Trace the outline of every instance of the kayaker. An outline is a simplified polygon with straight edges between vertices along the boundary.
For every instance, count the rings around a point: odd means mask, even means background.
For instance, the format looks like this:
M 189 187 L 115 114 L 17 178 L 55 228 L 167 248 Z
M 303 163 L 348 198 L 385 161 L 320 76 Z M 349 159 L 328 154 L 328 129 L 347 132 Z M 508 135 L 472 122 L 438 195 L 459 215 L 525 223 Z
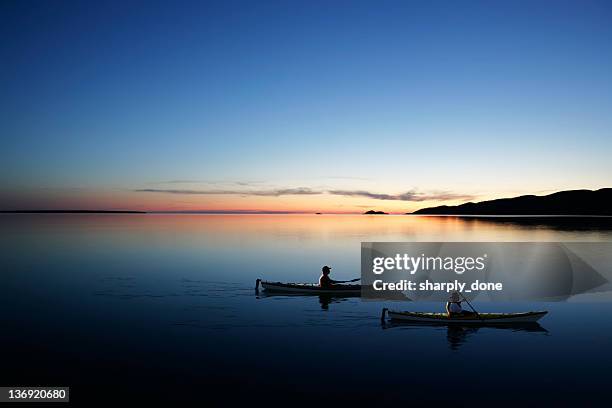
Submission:
M 461 304 L 461 300 L 460 296 L 458 292 L 452 292 L 448 302 L 446 304 L 446 310 L 449 317 L 458 316 L 463 316 L 473 314 L 472 312 L 466 311 L 463 310 Z
M 319 279 L 319 286 L 322 287 L 330 287 L 339 282 L 332 280 L 329 276 L 329 275 L 331 271 L 331 267 L 327 266 L 323 266 L 322 269 L 322 274 Z

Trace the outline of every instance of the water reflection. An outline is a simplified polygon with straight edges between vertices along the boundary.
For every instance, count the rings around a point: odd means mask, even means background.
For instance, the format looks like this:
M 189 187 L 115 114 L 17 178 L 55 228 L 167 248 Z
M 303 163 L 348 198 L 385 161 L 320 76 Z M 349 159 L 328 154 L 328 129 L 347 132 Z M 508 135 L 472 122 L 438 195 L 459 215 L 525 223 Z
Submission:
M 343 302 L 350 298 L 361 298 L 362 294 L 321 294 L 317 295 L 304 293 L 278 292 L 273 292 L 264 290 L 260 290 L 258 286 L 255 286 L 255 294 L 257 299 L 272 298 L 288 298 L 292 297 L 303 298 L 310 298 L 317 297 L 322 310 L 328 310 L 330 304 Z M 385 300 L 398 301 L 410 301 L 411 299 L 401 292 L 397 292 L 388 296 Z
M 496 330 L 501 331 L 536 333 L 544 335 L 548 335 L 549 332 L 537 322 L 530 323 L 502 324 L 449 324 L 421 323 L 399 322 L 381 320 L 381 326 L 383 330 L 395 328 L 408 328 L 434 332 L 441 328 L 446 327 L 446 336 L 449 348 L 454 351 L 458 350 L 471 339 L 480 331 Z
M 559 231 L 599 231 L 608 232 L 612 230 L 612 217 L 604 216 L 506 216 L 454 216 L 450 218 L 459 218 L 468 226 L 471 224 L 496 224 L 500 226 L 505 226 L 517 228 L 530 228 L 547 229 Z
M 260 290 L 256 288 L 255 291 L 256 297 L 257 299 L 274 298 L 307 298 L 318 297 L 318 299 L 321 309 L 328 310 L 330 304 L 343 302 L 350 298 L 358 298 L 361 296 L 358 294 L 336 295 L 329 295 L 325 294 L 317 295 L 302 294 L 296 293 L 279 293 L 269 292 L 264 290 Z

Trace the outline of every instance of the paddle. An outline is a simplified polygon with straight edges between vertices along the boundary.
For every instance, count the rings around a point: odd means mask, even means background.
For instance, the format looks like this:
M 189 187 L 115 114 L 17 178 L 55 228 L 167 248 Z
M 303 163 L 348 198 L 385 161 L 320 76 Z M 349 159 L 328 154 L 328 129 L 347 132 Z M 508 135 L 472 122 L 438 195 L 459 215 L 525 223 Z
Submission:
M 346 283 L 355 282 L 361 280 L 361 278 L 354 278 L 356 279 L 341 281 L 335 281 L 335 283 Z
M 472 305 L 468 300 L 461 292 L 457 292 L 466 302 L 470 307 L 479 319 L 479 320 L 483 320 L 479 313 L 478 313 Z M 453 283 L 451 282 L 449 281 L 449 283 Z
M 475 309 L 465 296 L 461 293 L 459 293 L 462 298 L 463 298 L 473 311 L 480 320 L 483 320 L 480 315 Z

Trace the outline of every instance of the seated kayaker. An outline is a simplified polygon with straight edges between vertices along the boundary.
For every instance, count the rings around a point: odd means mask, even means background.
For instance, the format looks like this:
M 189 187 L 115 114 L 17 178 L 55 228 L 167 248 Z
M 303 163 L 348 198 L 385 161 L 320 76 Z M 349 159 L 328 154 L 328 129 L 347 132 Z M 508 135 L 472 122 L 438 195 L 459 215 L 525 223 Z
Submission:
M 339 282 L 332 280 L 329 276 L 329 275 L 331 271 L 331 267 L 327 266 L 323 266 L 322 269 L 322 274 L 319 279 L 319 286 L 324 288 L 333 286 L 334 284 Z
M 448 302 L 446 304 L 446 310 L 449 317 L 456 317 L 470 315 L 474 313 L 467 311 L 463 310 L 461 305 L 462 301 L 458 292 L 452 292 Z

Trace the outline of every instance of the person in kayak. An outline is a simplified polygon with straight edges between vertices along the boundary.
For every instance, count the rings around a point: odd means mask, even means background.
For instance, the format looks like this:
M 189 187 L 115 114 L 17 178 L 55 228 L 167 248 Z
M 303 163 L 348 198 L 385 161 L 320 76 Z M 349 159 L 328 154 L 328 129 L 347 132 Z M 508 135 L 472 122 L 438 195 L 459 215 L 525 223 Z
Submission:
M 323 288 L 330 287 L 337 283 L 341 283 L 338 281 L 332 280 L 329 276 L 329 275 L 331 271 L 331 267 L 327 266 L 323 266 L 322 269 L 322 274 L 319 279 L 319 286 Z
M 323 288 L 330 288 L 337 284 L 350 283 L 355 282 L 361 280 L 361 278 L 357 278 L 350 280 L 346 280 L 340 281 L 336 280 L 332 280 L 329 276 L 331 272 L 331 267 L 327 266 L 322 266 L 322 274 L 319 279 L 319 286 Z
M 474 314 L 474 313 L 467 311 L 463 310 L 461 305 L 462 301 L 458 292 L 452 292 L 448 302 L 446 304 L 446 310 L 449 317 L 453 317 L 466 316 Z

